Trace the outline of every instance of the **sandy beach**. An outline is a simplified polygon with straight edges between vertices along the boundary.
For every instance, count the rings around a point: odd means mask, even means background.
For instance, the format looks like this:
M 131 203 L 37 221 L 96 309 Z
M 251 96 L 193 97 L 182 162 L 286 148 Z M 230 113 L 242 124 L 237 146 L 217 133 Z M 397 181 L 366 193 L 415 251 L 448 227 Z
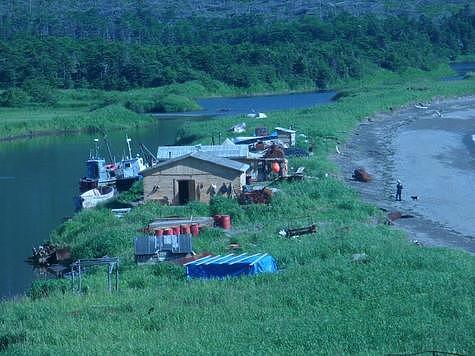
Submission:
M 408 239 L 420 241 L 423 245 L 440 246 L 462 249 L 475 255 L 475 140 L 475 96 L 461 98 L 425 103 L 385 114 L 380 114 L 365 121 L 356 129 L 347 144 L 340 148 L 341 154 L 334 158 L 340 166 L 345 181 L 360 192 L 363 199 L 390 211 L 397 211 L 415 216 L 393 222 L 408 231 Z M 351 177 L 353 170 L 363 166 L 374 178 L 370 183 L 355 182 Z M 404 187 L 401 202 L 395 201 L 396 179 L 401 180 Z

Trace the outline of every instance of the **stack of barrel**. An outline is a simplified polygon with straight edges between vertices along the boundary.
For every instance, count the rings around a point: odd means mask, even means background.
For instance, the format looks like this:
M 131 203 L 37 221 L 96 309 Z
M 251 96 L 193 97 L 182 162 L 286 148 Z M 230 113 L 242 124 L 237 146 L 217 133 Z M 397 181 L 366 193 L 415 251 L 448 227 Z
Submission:
M 179 235 L 190 234 L 196 238 L 199 234 L 199 224 L 183 224 L 183 225 L 164 228 L 157 228 L 153 230 L 153 232 L 156 236 L 169 235 Z
M 214 215 L 213 217 L 214 221 L 214 225 L 217 227 L 220 227 L 224 229 L 231 229 L 231 220 L 230 215 Z

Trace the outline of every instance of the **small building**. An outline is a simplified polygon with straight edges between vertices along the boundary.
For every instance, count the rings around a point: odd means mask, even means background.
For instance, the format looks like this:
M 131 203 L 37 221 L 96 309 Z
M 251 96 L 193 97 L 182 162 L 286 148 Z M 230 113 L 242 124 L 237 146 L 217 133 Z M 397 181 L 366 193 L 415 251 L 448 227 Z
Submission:
M 168 160 L 145 170 L 141 173 L 144 177 L 144 201 L 157 200 L 163 203 L 177 205 L 182 205 L 192 201 L 199 201 L 207 203 L 210 201 L 211 197 L 217 194 L 225 194 L 229 196 L 241 192 L 242 186 L 246 184 L 246 173 L 249 168 L 248 164 L 235 161 L 225 158 L 217 157 L 198 151 Z
M 291 147 L 295 146 L 296 142 L 296 131 L 294 130 L 280 127 L 276 127 L 275 130 L 277 134 L 278 139 L 283 143 L 289 147 Z
M 247 145 L 235 145 L 229 139 L 221 145 L 206 145 L 184 146 L 159 146 L 157 153 L 157 159 L 160 161 L 164 161 L 172 159 L 196 152 L 201 152 L 216 157 L 240 160 L 245 160 L 249 154 L 249 149 Z
M 135 237 L 135 261 L 138 263 L 144 263 L 170 259 L 182 257 L 192 253 L 192 234 L 182 234 L 178 235 L 145 236 Z

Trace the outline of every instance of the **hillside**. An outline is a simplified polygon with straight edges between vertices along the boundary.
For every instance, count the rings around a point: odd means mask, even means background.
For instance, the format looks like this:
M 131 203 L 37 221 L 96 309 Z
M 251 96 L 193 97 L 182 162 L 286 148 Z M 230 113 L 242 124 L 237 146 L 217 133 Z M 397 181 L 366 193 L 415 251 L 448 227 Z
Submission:
M 85 35 L 95 37 L 99 28 L 107 28 L 111 36 L 119 29 L 126 31 L 130 27 L 140 23 L 147 27 L 157 20 L 165 23 L 194 17 L 203 18 L 231 18 L 237 16 L 257 16 L 266 19 L 285 19 L 310 15 L 326 18 L 345 12 L 357 16 L 365 14 L 374 14 L 379 16 L 396 15 L 404 15 L 415 17 L 420 15 L 433 16 L 445 16 L 466 6 L 473 6 L 473 2 L 466 0 L 420 0 L 416 1 L 384 0 L 336 1 L 322 0 L 298 0 L 294 1 L 268 0 L 161 0 L 54 0 L 45 2 L 41 0 L 12 0 L 0 2 L 0 35 L 4 36 L 17 32 L 29 31 L 41 35 Z

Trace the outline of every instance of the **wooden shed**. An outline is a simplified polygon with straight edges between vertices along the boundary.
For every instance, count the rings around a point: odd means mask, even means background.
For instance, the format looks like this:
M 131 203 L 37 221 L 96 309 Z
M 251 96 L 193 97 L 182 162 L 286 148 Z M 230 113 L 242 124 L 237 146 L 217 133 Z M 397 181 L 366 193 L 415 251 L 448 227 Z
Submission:
M 241 191 L 246 182 L 246 173 L 249 168 L 249 165 L 225 158 L 217 157 L 201 152 L 195 152 L 169 160 L 144 170 L 142 174 L 144 177 L 144 197 L 145 201 L 156 200 L 169 204 L 180 205 L 193 201 L 209 202 L 210 198 L 216 194 L 225 194 L 229 196 Z

